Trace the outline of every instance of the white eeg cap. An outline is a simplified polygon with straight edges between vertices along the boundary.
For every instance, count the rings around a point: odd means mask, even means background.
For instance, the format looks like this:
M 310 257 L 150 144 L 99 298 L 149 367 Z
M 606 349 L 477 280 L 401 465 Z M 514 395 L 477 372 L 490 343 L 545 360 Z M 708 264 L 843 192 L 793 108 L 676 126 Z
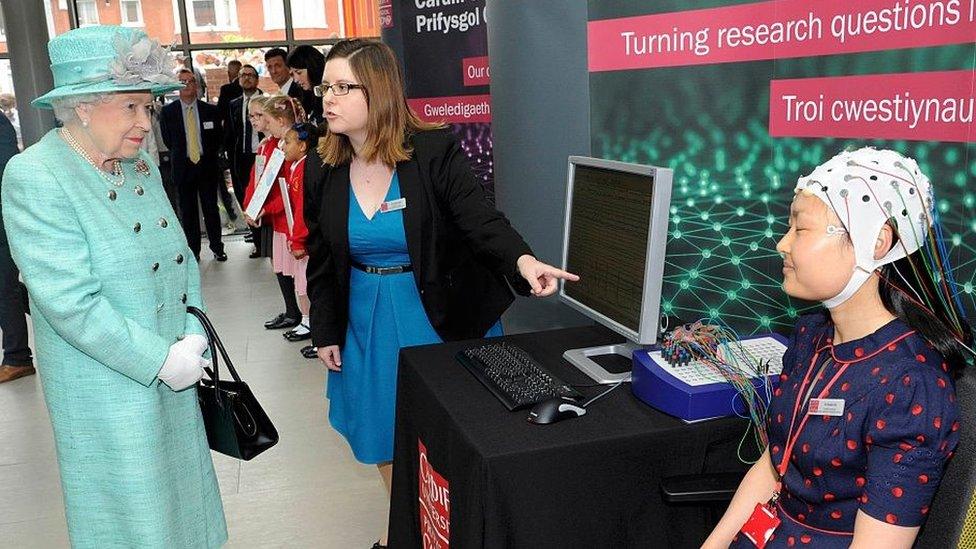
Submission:
M 836 214 L 845 227 L 854 246 L 855 256 L 855 268 L 847 285 L 840 294 L 824 302 L 825 306 L 832 308 L 848 300 L 870 277 L 875 270 L 913 253 L 923 247 L 933 222 L 934 199 L 929 179 L 920 171 L 916 162 L 894 151 L 867 147 L 851 152 L 842 152 L 819 166 L 809 175 L 798 179 L 795 191 L 818 197 Z M 874 260 L 874 247 L 880 231 L 890 219 L 898 232 L 898 241 L 881 260 Z

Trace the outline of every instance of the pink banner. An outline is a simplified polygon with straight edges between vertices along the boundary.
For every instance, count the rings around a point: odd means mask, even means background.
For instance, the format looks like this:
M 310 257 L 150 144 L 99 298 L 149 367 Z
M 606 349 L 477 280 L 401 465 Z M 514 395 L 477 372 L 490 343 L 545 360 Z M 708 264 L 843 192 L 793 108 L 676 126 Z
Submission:
M 475 95 L 427 98 L 408 99 L 408 104 L 422 120 L 430 122 L 457 123 L 483 123 L 491 121 L 490 95 Z
M 973 142 L 974 74 L 972 70 L 775 80 L 770 83 L 769 134 L 776 137 L 821 137 L 897 139 L 924 141 Z
M 778 0 L 723 7 L 588 22 L 588 48 L 589 70 L 593 72 L 776 59 L 969 43 L 976 41 L 976 0 L 947 0 L 905 3 L 891 0 L 826 0 L 815 2 L 800 0 Z
M 464 79 L 464 86 L 484 86 L 490 84 L 490 79 L 489 58 L 486 56 L 480 57 L 464 58 L 462 61 L 462 67 Z
M 379 0 L 379 15 L 381 26 L 384 29 L 394 28 L 392 0 Z

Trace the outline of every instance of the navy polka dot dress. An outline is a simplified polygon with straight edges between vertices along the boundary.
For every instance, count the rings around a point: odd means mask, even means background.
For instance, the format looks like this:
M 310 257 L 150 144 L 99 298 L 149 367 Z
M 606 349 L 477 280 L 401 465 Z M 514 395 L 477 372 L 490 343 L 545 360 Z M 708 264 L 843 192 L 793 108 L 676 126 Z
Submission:
M 775 466 L 783 459 L 789 428 L 802 383 L 817 352 L 821 354 L 810 378 L 815 377 L 825 356 L 827 365 L 814 387 L 814 399 L 846 364 L 850 364 L 834 382 L 825 398 L 845 400 L 842 416 L 811 415 L 795 445 L 785 477 L 777 512 L 782 522 L 766 547 L 848 548 L 852 540 L 857 511 L 893 525 L 912 527 L 922 525 L 945 467 L 959 441 L 959 421 L 954 386 L 941 355 L 904 323 L 895 319 L 868 337 L 832 346 L 833 326 L 825 313 L 801 316 L 783 359 L 784 369 L 769 409 L 769 451 Z M 754 547 L 741 533 L 731 545 L 737 548 Z M 797 425 L 806 410 L 798 411 Z

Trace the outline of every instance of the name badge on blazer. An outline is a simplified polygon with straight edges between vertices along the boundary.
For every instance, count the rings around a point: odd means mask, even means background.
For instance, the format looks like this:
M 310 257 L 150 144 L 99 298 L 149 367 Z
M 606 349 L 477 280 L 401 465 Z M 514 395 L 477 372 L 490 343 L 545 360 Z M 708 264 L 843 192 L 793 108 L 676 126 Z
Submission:
M 822 399 L 814 398 L 809 400 L 809 406 L 808 415 L 835 416 L 842 416 L 844 411 L 845 405 L 844 399 L 834 399 L 824 398 Z
M 384 202 L 380 205 L 380 211 L 384 213 L 400 210 L 406 209 L 406 198 L 401 198 L 395 200 Z
M 214 122 L 212 121 L 204 121 L 203 124 L 203 129 L 214 129 Z

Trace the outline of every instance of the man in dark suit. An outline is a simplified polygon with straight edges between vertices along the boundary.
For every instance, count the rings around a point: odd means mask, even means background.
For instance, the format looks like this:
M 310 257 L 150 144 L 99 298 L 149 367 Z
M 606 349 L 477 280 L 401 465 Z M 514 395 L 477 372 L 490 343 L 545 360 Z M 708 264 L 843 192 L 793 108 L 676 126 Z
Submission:
M 161 128 L 164 142 L 171 153 L 173 180 L 180 193 L 181 221 L 189 246 L 199 261 L 201 242 L 197 197 L 202 208 L 210 247 L 217 261 L 227 261 L 221 237 L 221 224 L 217 205 L 218 185 L 223 185 L 223 174 L 217 159 L 222 142 L 221 118 L 217 107 L 199 100 L 196 77 L 191 70 L 180 70 L 178 77 L 184 87 L 180 92 L 180 99 L 164 106 L 161 118 Z
M 242 63 L 237 60 L 231 60 L 227 66 L 227 70 L 229 82 L 221 86 L 219 92 L 217 106 L 222 116 L 225 117 L 229 115 L 229 106 L 231 101 L 242 95 L 243 91 L 239 78 Z
M 239 83 L 239 72 L 242 65 L 240 61 L 236 60 L 231 60 L 227 66 L 227 71 L 229 82 L 221 86 L 219 92 L 217 106 L 220 114 L 224 132 L 227 132 L 226 120 L 229 115 L 229 105 L 232 100 L 238 97 L 242 94 L 242 89 Z M 237 215 L 234 206 L 234 201 L 227 189 L 225 185 L 219 185 L 218 188 L 220 198 L 231 222 L 236 221 Z M 229 157 L 226 161 L 230 162 Z
M 243 65 L 238 77 L 242 88 L 242 95 L 229 102 L 229 111 L 224 136 L 225 141 L 224 150 L 228 152 L 235 195 L 239 201 L 243 202 L 258 145 L 263 135 L 252 130 L 248 109 L 250 101 L 263 93 L 257 88 L 258 78 L 257 70 L 251 65 Z M 260 229 L 252 229 L 252 240 L 259 250 Z M 251 258 L 260 256 L 256 251 Z
M 27 298 L 25 287 L 19 282 L 19 272 L 11 257 L 2 219 L 2 205 L 0 205 L 0 332 L 2 332 L 2 363 L 0 363 L 0 383 L 35 374 L 28 342 L 28 329 L 26 319 L 27 310 L 26 303 Z M 4 114 L 0 113 L 0 184 L 2 184 L 2 175 L 7 163 L 18 151 L 16 132 L 12 124 Z
M 287 52 L 281 48 L 272 48 L 265 53 L 265 65 L 271 79 L 279 88 L 279 92 L 293 98 L 302 100 L 305 95 L 300 85 L 294 82 L 290 74 L 290 70 L 287 64 Z

